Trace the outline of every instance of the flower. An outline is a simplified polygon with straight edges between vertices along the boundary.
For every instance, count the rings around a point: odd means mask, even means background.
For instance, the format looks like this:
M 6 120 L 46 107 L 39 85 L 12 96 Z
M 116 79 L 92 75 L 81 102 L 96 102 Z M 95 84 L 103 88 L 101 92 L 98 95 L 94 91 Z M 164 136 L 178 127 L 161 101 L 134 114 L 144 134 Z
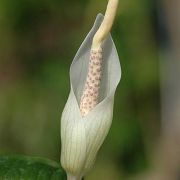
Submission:
M 99 91 L 99 97 L 98 102 L 89 112 L 82 116 L 80 109 L 80 103 L 86 82 L 88 72 L 89 60 L 91 48 L 92 41 L 93 37 L 100 25 L 103 19 L 103 15 L 99 14 L 97 17 L 93 27 L 85 39 L 78 51 L 71 65 L 70 70 L 70 78 L 71 88 L 69 96 L 66 104 L 62 114 L 61 123 L 61 141 L 62 145 L 61 154 L 61 162 L 62 166 L 66 171 L 69 179 L 79 180 L 83 177 L 86 172 L 90 170 L 95 160 L 97 153 L 101 146 L 110 128 L 112 122 L 113 112 L 114 96 L 116 88 L 120 80 L 121 74 L 121 70 L 118 55 L 114 44 L 112 39 L 110 35 L 106 39 L 103 44 L 102 74 Z

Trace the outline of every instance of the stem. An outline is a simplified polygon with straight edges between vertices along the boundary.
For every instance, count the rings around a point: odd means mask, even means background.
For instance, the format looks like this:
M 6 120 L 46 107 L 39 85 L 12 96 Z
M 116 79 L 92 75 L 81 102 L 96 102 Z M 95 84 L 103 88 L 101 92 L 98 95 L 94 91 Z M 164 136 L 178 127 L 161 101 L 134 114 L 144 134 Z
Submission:
M 119 0 L 109 0 L 105 14 L 104 19 L 101 25 L 98 30 L 94 36 L 92 45 L 92 49 L 98 49 L 102 46 L 101 45 L 108 35 L 108 34 L 110 31 L 112 27 L 115 17 L 117 10 Z
M 69 174 L 67 174 L 67 180 L 82 180 L 82 177 L 76 176 Z

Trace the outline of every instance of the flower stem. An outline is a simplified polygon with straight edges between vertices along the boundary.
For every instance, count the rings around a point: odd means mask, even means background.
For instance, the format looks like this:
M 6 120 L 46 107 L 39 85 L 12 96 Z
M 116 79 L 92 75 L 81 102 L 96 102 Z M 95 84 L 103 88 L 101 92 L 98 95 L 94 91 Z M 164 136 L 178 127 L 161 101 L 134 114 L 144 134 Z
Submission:
M 67 180 L 82 180 L 82 177 L 75 176 L 70 174 L 67 174 Z
M 112 27 L 115 17 L 117 10 L 119 0 L 109 0 L 105 14 L 104 19 L 101 25 L 98 30 L 94 36 L 92 45 L 92 49 L 99 49 L 100 46 L 101 48 L 101 45 L 108 35 Z

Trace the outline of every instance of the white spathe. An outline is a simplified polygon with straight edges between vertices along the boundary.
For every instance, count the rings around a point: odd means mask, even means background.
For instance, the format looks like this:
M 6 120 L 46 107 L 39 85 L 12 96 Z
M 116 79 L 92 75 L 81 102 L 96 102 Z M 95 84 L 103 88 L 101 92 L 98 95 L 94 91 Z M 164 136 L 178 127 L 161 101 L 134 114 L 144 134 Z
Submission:
M 76 180 L 81 178 L 92 166 L 95 160 L 97 153 L 103 142 L 110 128 L 112 122 L 113 112 L 114 96 L 116 88 L 120 80 L 121 76 L 121 70 L 118 55 L 114 44 L 110 34 L 103 44 L 103 58 L 102 77 L 100 91 L 100 102 L 84 117 L 82 117 L 80 112 L 79 105 L 85 82 L 88 70 L 89 59 L 92 42 L 93 37 L 100 25 L 103 19 L 103 15 L 99 14 L 98 15 L 94 24 L 94 25 L 82 44 L 77 53 L 71 65 L 70 70 L 70 76 L 71 90 L 61 118 L 61 141 L 62 145 L 61 154 L 61 162 L 62 166 L 66 171 L 69 177 L 74 177 Z

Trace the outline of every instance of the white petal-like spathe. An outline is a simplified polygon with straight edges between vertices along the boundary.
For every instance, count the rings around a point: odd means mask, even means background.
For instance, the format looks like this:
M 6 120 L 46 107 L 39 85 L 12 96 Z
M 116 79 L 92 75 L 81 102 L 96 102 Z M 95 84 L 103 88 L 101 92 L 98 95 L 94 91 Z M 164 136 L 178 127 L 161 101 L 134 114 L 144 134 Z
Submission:
M 95 23 L 93 27 L 85 39 L 78 51 L 72 63 L 70 70 L 70 75 L 71 89 L 70 94 L 62 115 L 61 122 L 61 141 L 62 145 L 61 156 L 61 163 L 65 170 L 70 174 L 76 176 L 83 176 L 91 167 L 96 157 L 96 155 L 106 136 L 108 132 L 111 125 L 113 113 L 114 96 L 116 88 L 120 80 L 121 74 L 121 70 L 118 55 L 114 44 L 110 34 L 103 45 L 103 57 L 102 78 L 100 90 L 100 100 L 99 104 L 95 107 L 84 117 L 81 116 L 79 108 L 79 103 L 83 90 L 88 70 L 88 66 L 92 41 L 94 35 L 98 29 L 103 19 L 103 15 L 99 14 L 96 19 Z

